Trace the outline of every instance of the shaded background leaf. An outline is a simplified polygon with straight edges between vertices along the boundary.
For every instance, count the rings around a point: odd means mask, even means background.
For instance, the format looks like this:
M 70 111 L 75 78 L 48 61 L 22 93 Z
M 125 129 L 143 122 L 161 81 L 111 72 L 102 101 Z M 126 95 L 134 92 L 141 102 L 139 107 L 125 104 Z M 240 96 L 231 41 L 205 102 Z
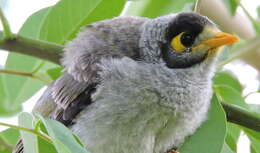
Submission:
M 239 5 L 238 0 L 222 0 L 226 6 L 226 7 L 232 16 L 234 16 L 236 12 L 238 5 Z

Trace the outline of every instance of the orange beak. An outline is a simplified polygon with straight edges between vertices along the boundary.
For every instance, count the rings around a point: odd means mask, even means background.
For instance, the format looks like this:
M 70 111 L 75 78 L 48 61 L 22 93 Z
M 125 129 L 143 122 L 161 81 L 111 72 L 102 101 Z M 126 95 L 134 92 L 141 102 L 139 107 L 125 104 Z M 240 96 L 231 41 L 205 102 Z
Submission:
M 199 48 L 206 46 L 209 46 L 211 48 L 215 48 L 225 45 L 231 44 L 239 41 L 239 40 L 236 36 L 226 33 L 223 32 L 219 32 L 215 34 L 215 36 L 209 39 L 204 41 L 198 45 L 192 48 L 193 51 L 198 49 Z

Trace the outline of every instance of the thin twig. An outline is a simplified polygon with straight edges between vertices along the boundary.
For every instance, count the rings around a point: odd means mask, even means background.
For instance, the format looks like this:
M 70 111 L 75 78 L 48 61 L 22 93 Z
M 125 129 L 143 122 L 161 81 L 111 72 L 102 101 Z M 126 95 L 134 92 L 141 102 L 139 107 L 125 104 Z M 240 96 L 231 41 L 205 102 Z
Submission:
M 245 99 L 249 97 L 250 95 L 255 94 L 260 92 L 258 91 L 255 91 L 251 92 L 247 94 L 244 96 L 243 95 L 243 99 Z
M 247 16 L 251 21 L 251 22 L 255 22 L 255 20 L 247 10 L 242 4 L 239 0 L 236 0 L 236 1 L 245 13 Z
M 198 13 L 199 11 L 199 6 L 200 0 L 196 0 L 194 6 L 193 12 L 194 12 Z
M 1 8 L 0 9 L 0 19 L 2 23 L 4 31 L 4 38 L 7 39 L 13 39 L 14 37 L 14 36 L 11 31 L 10 28 L 9 24 L 6 18 L 5 17 L 3 12 Z
M 50 84 L 51 82 L 32 73 L 25 72 L 11 71 L 13 70 L 0 69 L 0 73 L 4 73 L 9 74 L 17 75 L 29 77 L 39 80 L 47 84 Z
M 34 134 L 42 138 L 48 142 L 52 144 L 53 142 L 52 143 L 52 138 L 46 134 L 41 132 L 41 133 L 32 129 L 27 128 L 23 127 L 10 124 L 0 122 L 0 126 L 4 126 L 19 130 L 20 130 Z

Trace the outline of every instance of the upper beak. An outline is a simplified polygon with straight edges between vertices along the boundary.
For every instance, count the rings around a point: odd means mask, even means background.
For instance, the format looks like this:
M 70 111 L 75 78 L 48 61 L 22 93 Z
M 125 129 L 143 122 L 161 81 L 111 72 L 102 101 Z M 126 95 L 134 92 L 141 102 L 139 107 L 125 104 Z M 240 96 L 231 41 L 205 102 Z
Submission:
M 217 32 L 213 37 L 200 43 L 200 44 L 192 48 L 193 51 L 196 50 L 201 47 L 206 46 L 207 46 L 211 48 L 215 48 L 225 45 L 234 43 L 239 41 L 239 39 L 235 36 L 227 33 L 221 32 Z

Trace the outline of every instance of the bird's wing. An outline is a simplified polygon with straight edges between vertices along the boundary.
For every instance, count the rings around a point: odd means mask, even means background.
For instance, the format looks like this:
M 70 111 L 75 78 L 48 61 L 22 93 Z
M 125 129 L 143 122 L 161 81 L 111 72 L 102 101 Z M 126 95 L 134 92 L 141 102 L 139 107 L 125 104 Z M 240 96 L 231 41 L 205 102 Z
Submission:
M 72 119 L 85 107 L 92 103 L 91 94 L 95 89 L 96 86 L 99 82 L 99 78 L 98 73 L 100 70 L 98 66 L 102 59 L 111 58 L 116 58 L 129 57 L 133 59 L 139 59 L 140 55 L 139 50 L 140 27 L 148 19 L 144 18 L 130 17 L 120 17 L 109 20 L 102 21 L 86 26 L 78 36 L 65 47 L 65 55 L 62 62 L 67 72 L 54 82 L 52 89 L 52 96 L 57 106 L 51 115 L 51 117 L 67 125 L 72 123 Z
M 65 73 L 57 80 L 56 80 L 52 89 L 52 96 L 56 105 L 57 105 L 54 110 L 50 115 L 50 117 L 59 121 L 66 125 L 71 124 L 74 117 L 84 108 L 88 105 L 92 103 L 91 97 L 91 93 L 95 90 L 96 83 L 92 82 L 93 83 L 85 82 L 80 82 L 74 79 L 72 75 Z
M 133 59 L 138 59 L 140 55 L 139 50 L 140 26 L 147 20 L 146 18 L 128 17 L 121 17 L 99 22 L 86 26 L 78 36 L 65 47 L 65 55 L 62 62 L 67 72 L 60 77 L 53 85 L 52 90 L 52 96 L 57 106 L 52 113 L 51 117 L 62 122 L 66 125 L 71 124 L 76 115 L 85 107 L 92 103 L 91 97 L 91 93 L 95 91 L 95 87 L 99 82 L 99 78 L 98 73 L 100 70 L 98 66 L 102 59 L 111 58 L 116 58 L 129 57 Z
M 91 103 L 91 100 L 90 95 L 95 88 L 95 84 L 89 84 L 85 82 L 80 82 L 75 80 L 72 75 L 69 74 L 66 72 L 56 80 L 50 85 L 48 87 L 36 104 L 33 109 L 33 113 L 39 113 L 43 116 L 48 117 L 50 117 L 59 121 L 66 125 L 70 124 L 72 120 L 78 112 L 80 112 L 83 108 Z

